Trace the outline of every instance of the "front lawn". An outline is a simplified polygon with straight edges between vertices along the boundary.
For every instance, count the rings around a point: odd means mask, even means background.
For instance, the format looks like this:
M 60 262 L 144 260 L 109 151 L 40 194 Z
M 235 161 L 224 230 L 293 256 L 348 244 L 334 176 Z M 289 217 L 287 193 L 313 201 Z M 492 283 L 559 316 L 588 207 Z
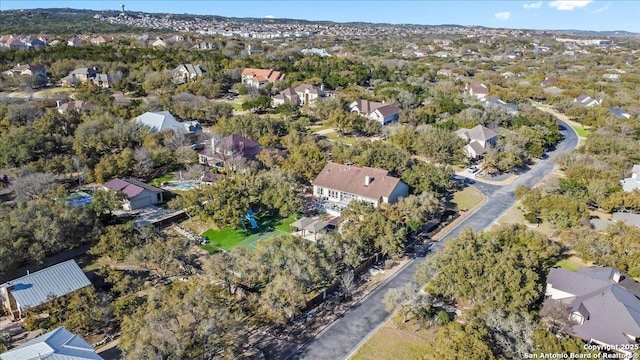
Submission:
M 436 337 L 437 328 L 423 329 L 418 329 L 417 325 L 412 322 L 406 323 L 399 326 L 395 321 L 390 320 L 381 327 L 367 342 L 363 344 L 351 358 L 353 360 L 382 360 L 387 359 L 391 360 L 416 359 L 426 358 L 433 353 L 432 343 Z
M 473 208 L 483 202 L 484 197 L 482 193 L 476 189 L 470 186 L 468 186 L 462 190 L 454 192 L 453 198 L 451 202 L 454 206 L 455 211 L 466 211 Z

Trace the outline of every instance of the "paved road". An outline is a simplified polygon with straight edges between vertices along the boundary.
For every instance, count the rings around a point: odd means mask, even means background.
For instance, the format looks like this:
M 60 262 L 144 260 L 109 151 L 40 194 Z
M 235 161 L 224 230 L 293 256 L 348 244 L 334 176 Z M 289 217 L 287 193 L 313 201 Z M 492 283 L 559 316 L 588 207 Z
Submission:
M 344 359 L 357 349 L 363 340 L 385 322 L 391 316 L 386 313 L 382 300 L 387 290 L 398 287 L 412 281 L 418 264 L 421 262 L 419 256 L 373 292 L 357 306 L 351 309 L 316 337 L 305 344 L 291 359 L 301 359 L 326 360 Z M 518 185 L 533 186 L 552 171 L 554 166 L 553 159 L 559 154 L 573 150 L 578 145 L 578 136 L 567 126 L 561 126 L 564 139 L 555 150 L 549 153 L 547 158 L 534 166 L 511 184 L 503 186 L 475 183 L 470 184 L 484 193 L 486 197 L 486 203 L 481 207 L 442 237 L 440 241 L 433 246 L 432 251 L 441 248 L 447 240 L 458 236 L 463 229 L 470 227 L 475 231 L 482 231 L 488 227 L 515 203 L 513 193 Z

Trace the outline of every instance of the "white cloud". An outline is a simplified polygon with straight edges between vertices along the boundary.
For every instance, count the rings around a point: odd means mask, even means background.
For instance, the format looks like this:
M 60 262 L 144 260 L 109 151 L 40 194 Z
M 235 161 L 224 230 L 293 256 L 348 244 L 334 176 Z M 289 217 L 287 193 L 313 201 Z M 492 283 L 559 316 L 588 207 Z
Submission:
M 606 4 L 606 5 L 599 8 L 592 12 L 592 14 L 597 14 L 605 11 L 609 9 L 609 4 Z
M 271 15 L 266 15 L 265 18 L 270 19 L 275 19 L 275 16 Z
M 594 1 L 592 0 L 558 0 L 549 2 L 549 6 L 557 9 L 563 11 L 572 11 L 575 9 L 585 7 Z
M 508 20 L 510 18 L 511 14 L 510 12 L 500 12 L 495 14 L 495 17 L 500 20 Z
M 543 2 L 541 1 L 537 2 L 528 4 L 523 4 L 523 7 L 526 9 L 536 9 L 540 8 L 543 4 Z

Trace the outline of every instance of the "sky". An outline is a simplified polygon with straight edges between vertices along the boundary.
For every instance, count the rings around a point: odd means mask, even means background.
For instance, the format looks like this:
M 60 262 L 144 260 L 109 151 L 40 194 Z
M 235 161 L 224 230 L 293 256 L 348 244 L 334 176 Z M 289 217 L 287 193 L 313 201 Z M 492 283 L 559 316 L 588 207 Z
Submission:
M 326 20 L 338 22 L 353 22 L 358 21 L 380 23 L 433 25 L 447 24 L 474 25 L 502 28 L 542 29 L 564 30 L 568 29 L 608 31 L 623 30 L 640 33 L 640 0 L 566 0 L 544 1 L 487 1 L 483 0 L 449 1 L 422 0 L 406 1 L 381 0 L 375 1 L 341 1 L 335 0 L 313 1 L 302 0 L 262 1 L 158 0 L 119 1 L 75 0 L 0 0 L 0 10 L 43 8 L 68 8 L 102 10 L 119 10 L 120 4 L 124 4 L 127 11 L 139 11 L 157 13 L 184 13 L 206 15 L 218 15 L 227 17 L 284 18 L 315 20 Z

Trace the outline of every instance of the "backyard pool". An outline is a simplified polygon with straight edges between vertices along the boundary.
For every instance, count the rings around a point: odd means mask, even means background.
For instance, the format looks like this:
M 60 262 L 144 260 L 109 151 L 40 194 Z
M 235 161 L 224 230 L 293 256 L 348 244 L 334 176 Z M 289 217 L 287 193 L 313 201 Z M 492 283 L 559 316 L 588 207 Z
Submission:
M 189 181 L 169 181 L 162 184 L 162 188 L 166 190 L 173 191 L 185 191 L 193 189 L 198 187 L 200 182 L 191 180 Z
M 78 192 L 74 192 L 65 198 L 65 199 L 70 207 L 77 207 L 87 205 L 91 203 L 92 201 L 92 196 L 90 192 L 88 191 L 76 191 Z

